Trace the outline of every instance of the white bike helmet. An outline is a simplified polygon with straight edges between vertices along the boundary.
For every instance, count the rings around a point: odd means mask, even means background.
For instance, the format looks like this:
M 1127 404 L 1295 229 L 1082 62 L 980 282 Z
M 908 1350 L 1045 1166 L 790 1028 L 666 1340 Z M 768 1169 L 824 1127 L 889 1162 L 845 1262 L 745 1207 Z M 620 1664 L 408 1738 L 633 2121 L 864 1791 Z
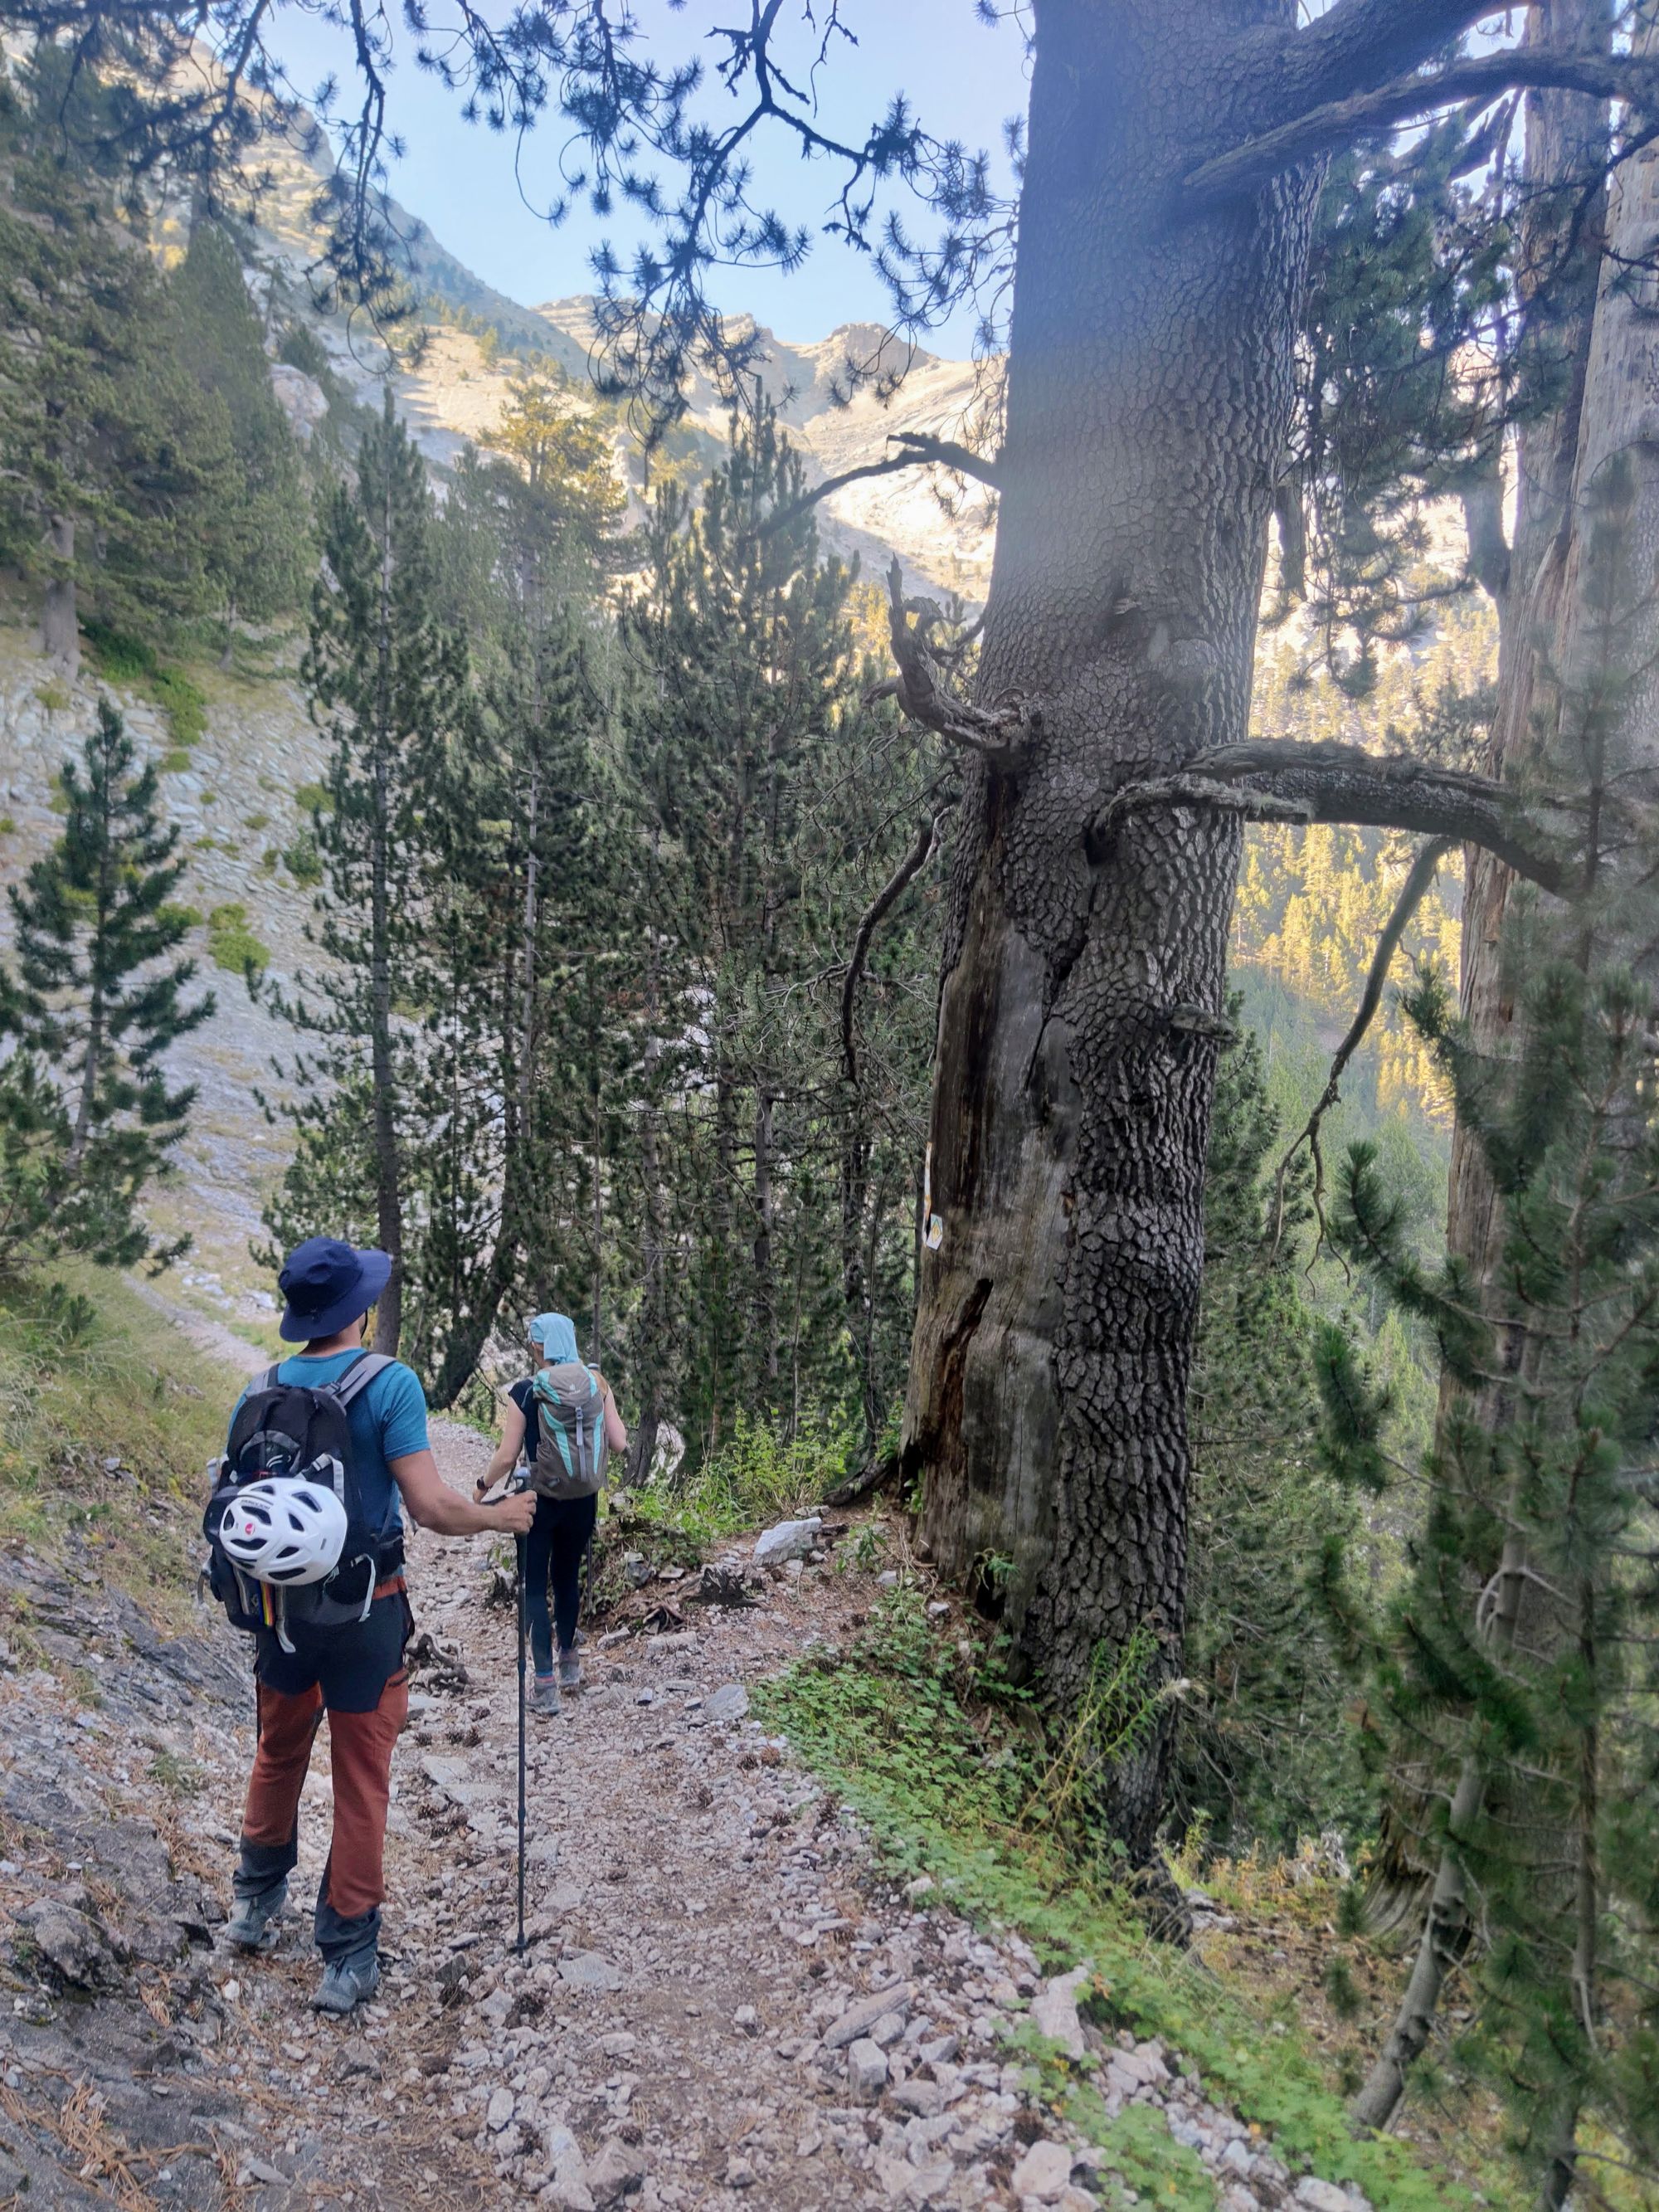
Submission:
M 225 1553 L 240 1569 L 258 1582 L 281 1585 L 302 1585 L 322 1581 L 338 1564 L 349 1528 L 345 1509 L 332 1490 L 322 1484 L 270 1478 L 247 1485 L 225 1506 L 218 1534 Z

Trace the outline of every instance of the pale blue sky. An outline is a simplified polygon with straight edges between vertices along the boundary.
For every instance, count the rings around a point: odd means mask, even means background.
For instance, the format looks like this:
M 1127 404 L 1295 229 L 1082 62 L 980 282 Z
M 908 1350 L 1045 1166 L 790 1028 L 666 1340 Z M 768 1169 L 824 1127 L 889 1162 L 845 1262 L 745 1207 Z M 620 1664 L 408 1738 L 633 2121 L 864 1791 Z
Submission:
M 556 192 L 561 127 L 552 118 L 525 143 L 520 162 L 525 199 L 514 179 L 513 141 L 460 120 L 458 100 L 415 65 L 405 39 L 392 88 L 391 118 L 407 150 L 392 169 L 392 192 L 453 252 L 494 288 L 526 304 L 593 289 L 588 255 L 606 231 L 624 254 L 631 234 L 618 219 L 600 223 L 580 201 L 557 231 L 534 212 Z M 1023 34 L 1012 21 L 988 28 L 976 20 L 971 0 L 842 0 L 841 14 L 860 44 L 836 43 L 818 82 L 822 128 L 856 140 L 896 90 L 905 90 L 930 131 L 991 150 L 1006 178 L 1003 123 L 1026 106 Z M 773 129 L 756 136 L 754 196 L 815 232 L 811 253 L 793 276 L 750 270 L 731 272 L 721 283 L 720 303 L 729 311 L 748 309 L 787 339 L 810 340 L 850 319 L 881 318 L 885 294 L 866 263 L 836 240 L 816 236 L 838 181 L 829 164 L 803 162 L 794 140 Z M 663 0 L 637 0 L 636 13 L 657 56 L 666 61 L 717 52 L 706 35 L 710 25 L 747 15 L 743 0 L 696 0 L 676 12 Z M 341 33 L 299 10 L 283 9 L 275 18 L 273 42 L 303 93 L 335 70 L 349 94 L 349 52 Z M 805 22 L 803 0 L 790 0 L 781 52 L 799 58 L 803 78 L 818 40 Z M 930 341 L 943 355 L 967 355 L 972 323 L 964 316 Z M 716 83 L 706 95 L 705 112 L 716 122 L 734 106 Z M 433 21 L 443 21 L 443 0 L 434 0 Z

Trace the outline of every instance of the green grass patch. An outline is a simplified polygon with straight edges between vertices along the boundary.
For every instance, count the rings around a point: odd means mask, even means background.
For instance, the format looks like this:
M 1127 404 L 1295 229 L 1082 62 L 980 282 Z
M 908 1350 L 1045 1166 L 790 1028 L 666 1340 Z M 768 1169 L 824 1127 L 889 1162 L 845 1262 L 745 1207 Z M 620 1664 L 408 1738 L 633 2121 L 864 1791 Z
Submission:
M 647 1484 L 630 1494 L 630 1510 L 639 1516 L 701 1541 L 714 1541 L 755 1524 L 793 1516 L 816 1504 L 846 1472 L 851 1445 L 851 1432 L 840 1426 L 801 1431 L 787 1439 L 767 1425 L 738 1413 L 731 1440 L 706 1459 L 688 1481 Z
M 65 1265 L 13 1286 L 0 1304 L 0 1536 L 17 1536 L 47 1550 L 70 1528 L 101 1553 L 115 1578 L 182 1626 L 189 1624 L 195 1571 L 191 1539 L 204 1490 L 204 1467 L 222 1444 L 227 1415 L 246 1379 L 207 1359 L 120 1276 L 81 1265 Z M 125 1474 L 106 1469 L 112 1457 Z
M 252 832 L 258 832 L 269 825 L 270 817 L 268 812 L 259 811 L 243 817 L 243 827 Z
M 234 974 L 258 974 L 270 963 L 270 951 L 251 927 L 246 906 L 239 902 L 216 905 L 208 915 L 208 942 L 210 954 L 216 965 Z
M 788 1734 L 807 1762 L 866 1818 L 897 1879 L 931 1873 L 955 1906 L 979 1923 L 1017 1929 L 1054 1970 L 1089 1960 L 1097 1977 L 1090 2012 L 1104 2027 L 1162 2038 L 1200 2070 L 1208 2093 L 1271 2135 L 1287 2165 L 1360 2185 L 1378 2212 L 1439 2212 L 1474 2202 L 1466 2189 L 1423 2168 L 1408 2148 L 1395 2141 L 1357 2142 L 1349 2135 L 1342 2102 L 1291 2016 L 1277 2016 L 1180 1951 L 1152 1941 L 1127 1901 L 1113 1850 L 1089 1828 L 1084 1780 L 1092 1758 L 1132 1743 L 1143 1711 L 1134 1662 L 1102 1672 L 1065 1741 L 1046 1746 L 1030 1698 L 1008 1679 L 999 1640 L 973 1639 L 970 1657 L 928 1624 L 919 1595 L 902 1587 L 878 1607 L 850 1652 L 810 1658 L 753 1693 L 760 1717 Z M 1214 2201 L 1208 2178 L 1163 2129 L 1126 2113 L 1113 2124 L 1089 2078 L 1093 2068 L 1047 2054 L 1039 2066 L 1042 2094 L 1115 2155 L 1116 2168 L 1146 2202 L 1206 2212 Z
M 163 753 L 159 764 L 161 772 L 167 774 L 183 773 L 191 767 L 191 757 L 188 751 L 180 748 L 173 748 Z
M 331 795 L 325 787 L 314 781 L 307 781 L 295 787 L 293 795 L 295 805 L 303 812 L 313 815 L 333 811 L 333 800 Z
M 53 678 L 36 687 L 35 696 L 40 704 L 50 713 L 64 712 L 71 703 L 72 694 L 66 684 Z
M 175 748 L 186 751 L 205 732 L 207 696 L 181 669 L 163 662 L 149 641 L 94 618 L 82 623 L 82 634 L 100 672 L 109 681 L 143 693 L 165 712 Z M 162 766 L 168 769 L 171 755 Z

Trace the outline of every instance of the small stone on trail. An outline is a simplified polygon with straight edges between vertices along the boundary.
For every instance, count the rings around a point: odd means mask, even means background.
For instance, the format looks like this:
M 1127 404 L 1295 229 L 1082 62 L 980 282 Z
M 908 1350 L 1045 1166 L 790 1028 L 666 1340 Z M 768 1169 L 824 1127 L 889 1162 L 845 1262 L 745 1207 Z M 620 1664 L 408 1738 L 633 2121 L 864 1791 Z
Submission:
M 1297 2205 L 1307 2208 L 1307 2212 L 1354 2212 L 1353 2202 L 1343 2190 L 1334 2185 L 1312 2176 L 1305 2176 L 1299 2180 L 1295 2190 L 1293 2201 Z
M 718 1687 L 706 1701 L 704 1711 L 708 1720 L 716 1723 L 733 1723 L 744 1717 L 749 1711 L 749 1694 L 740 1683 L 728 1682 Z
M 889 2013 L 906 2017 L 915 1992 L 909 1984 L 903 1984 L 862 1999 L 846 2012 L 827 2030 L 823 2039 L 827 2049 L 833 2051 L 845 2047 L 856 2039 L 868 2035 L 870 2030 Z
M 890 2091 L 894 2102 L 905 2111 L 918 2118 L 929 2119 L 936 2117 L 943 2108 L 943 2093 L 938 2083 L 916 2076 L 896 2085 Z
M 889 2069 L 885 2055 L 874 2042 L 866 2038 L 859 2038 L 852 2043 L 848 2051 L 848 2076 L 850 2091 L 854 2096 L 872 2102 L 878 2097 L 888 2082 Z
M 1089 1979 L 1089 1968 L 1081 1966 L 1046 1983 L 1030 2008 L 1033 2024 L 1042 2035 L 1062 2046 L 1070 2057 L 1079 2060 L 1085 2055 L 1086 2046 L 1078 2010 L 1078 1993 Z
M 338 2056 L 339 2070 L 344 2075 L 379 2076 L 382 2070 L 380 2063 L 373 2048 L 363 2037 L 358 2036 L 349 2039 L 341 2046 Z
M 568 1984 L 575 1988 L 601 1990 L 614 1993 L 620 1990 L 623 1984 L 623 1977 L 617 1967 L 598 1953 L 583 1951 L 559 1961 L 559 1976 Z
M 922 1874 L 905 1886 L 902 1894 L 911 1902 L 917 1901 L 935 1889 L 936 1884 L 931 1875 Z
M 621 2203 L 624 2197 L 640 2190 L 645 2176 L 646 2162 L 643 2151 L 615 2137 L 607 2138 L 586 2171 L 586 2186 L 599 2212 Z
M 567 2126 L 556 2124 L 548 2130 L 546 2148 L 550 2173 L 545 2194 L 556 2212 L 595 2212 L 594 2198 L 588 2186 L 586 2164 L 577 2140 Z
M 752 1555 L 756 1565 L 777 1564 L 802 1558 L 815 1547 L 823 1524 L 821 1516 L 816 1515 L 802 1519 L 785 1521 L 765 1531 L 757 1540 Z
M 1065 2146 L 1047 2139 L 1033 2143 L 1012 2169 L 1012 2185 L 1017 2196 L 1053 2203 L 1069 2187 L 1073 2154 Z
M 743 2033 L 750 2037 L 758 2036 L 760 2030 L 759 2015 L 753 2006 L 744 2005 L 738 2008 L 733 2014 L 733 2025 Z
M 513 2117 L 514 2107 L 514 2094 L 504 2084 L 495 2088 L 489 2100 L 486 2115 L 487 2124 L 492 2131 L 499 2132 L 506 2127 Z
M 733 2155 L 728 2163 L 725 2179 L 726 2187 L 736 2190 L 747 2189 L 753 2186 L 756 2179 L 755 2169 L 749 2160 L 740 2155 Z

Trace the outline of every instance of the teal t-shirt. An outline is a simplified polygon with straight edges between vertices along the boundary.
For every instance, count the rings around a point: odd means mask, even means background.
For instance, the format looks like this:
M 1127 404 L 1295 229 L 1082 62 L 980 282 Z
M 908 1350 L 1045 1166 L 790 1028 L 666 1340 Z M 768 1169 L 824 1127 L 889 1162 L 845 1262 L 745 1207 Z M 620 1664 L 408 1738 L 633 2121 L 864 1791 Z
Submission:
M 410 1368 L 396 1361 L 374 1377 L 348 1407 L 348 1421 L 366 1520 L 377 1536 L 386 1537 L 402 1528 L 399 1495 L 387 1462 L 428 1447 L 427 1407 L 420 1381 Z M 351 1349 L 319 1358 L 296 1353 L 281 1360 L 276 1378 L 284 1384 L 319 1389 L 338 1380 L 360 1353 Z

